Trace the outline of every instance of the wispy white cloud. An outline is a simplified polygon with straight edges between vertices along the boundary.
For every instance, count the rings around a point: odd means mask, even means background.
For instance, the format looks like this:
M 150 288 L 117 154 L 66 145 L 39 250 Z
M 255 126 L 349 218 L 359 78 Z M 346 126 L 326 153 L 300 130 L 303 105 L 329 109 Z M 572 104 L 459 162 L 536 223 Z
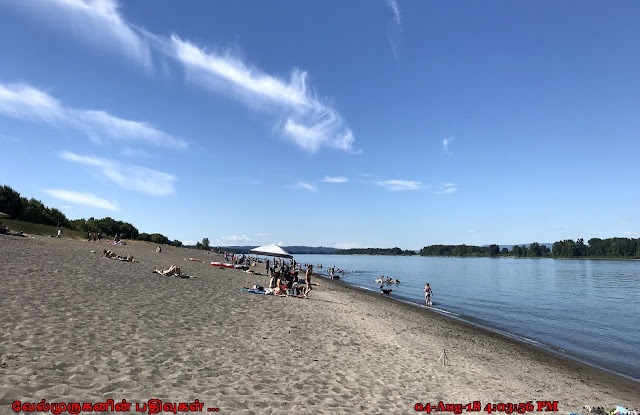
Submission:
M 317 188 L 312 185 L 305 182 L 297 182 L 295 187 L 302 188 L 311 191 L 316 192 L 318 191 Z
M 147 41 L 139 34 L 137 29 L 122 18 L 117 1 L 113 0 L 39 0 L 37 1 L 11 1 L 6 3 L 35 16 L 41 20 L 63 31 L 69 31 L 82 41 L 89 43 L 93 46 L 114 49 L 125 54 L 131 59 L 149 69 L 152 65 L 152 57 L 150 48 Z
M 100 208 L 118 212 L 118 208 L 110 202 L 96 196 L 91 193 L 83 193 L 65 190 L 49 189 L 44 191 L 46 193 L 58 199 L 77 204 Z
M 324 147 L 357 153 L 353 148 L 354 136 L 336 109 L 329 103 L 330 99 L 318 99 L 307 85 L 307 72 L 293 68 L 290 81 L 286 81 L 265 73 L 228 53 L 217 53 L 208 51 L 173 34 L 169 37 L 159 36 L 131 25 L 121 16 L 116 0 L 44 0 L 40 2 L 15 2 L 33 4 L 24 8 L 45 19 L 58 23 L 61 21 L 72 27 L 84 38 L 96 41 L 97 46 L 114 45 L 125 51 L 127 55 L 147 66 L 151 64 L 151 49 L 180 63 L 187 71 L 189 81 L 214 91 L 234 95 L 252 108 L 262 107 L 276 112 L 278 116 L 276 131 L 301 148 L 312 153 Z
M 449 194 L 454 193 L 458 191 L 459 187 L 457 184 L 450 183 L 447 183 L 440 185 L 438 189 L 434 193 L 441 194 Z
M 184 148 L 187 144 L 184 140 L 176 138 L 145 123 L 118 118 L 104 111 L 88 110 L 81 110 L 65 107 L 56 99 L 48 94 L 29 85 L 23 84 L 0 84 L 0 114 L 13 118 L 80 130 L 96 140 L 106 139 L 129 142 L 142 142 L 167 147 Z
M 376 184 L 386 189 L 391 191 L 414 190 L 419 190 L 422 186 L 421 182 L 416 181 L 398 180 L 387 180 L 385 181 L 378 181 Z
M 259 238 L 262 238 L 263 239 L 267 237 L 269 235 L 266 233 L 258 233 L 255 235 Z
M 66 205 L 67 206 L 63 206 L 62 209 L 69 210 L 67 209 L 72 209 L 72 206 Z
M 249 66 L 239 59 L 228 54 L 209 52 L 173 34 L 168 41 L 158 40 L 161 50 L 181 63 L 187 71 L 189 80 L 213 91 L 231 94 L 254 108 L 261 106 L 273 110 L 274 104 L 284 119 L 278 129 L 282 135 L 303 149 L 312 153 L 324 147 L 353 152 L 352 146 L 355 139 L 352 132 L 346 125 L 336 110 L 316 97 L 307 87 L 307 72 L 296 69 L 292 71 L 290 80 L 286 81 L 265 73 L 255 67 Z
M 69 152 L 64 152 L 58 155 L 65 160 L 95 167 L 99 169 L 108 179 L 125 189 L 139 192 L 154 196 L 165 196 L 175 193 L 174 185 L 176 178 L 172 175 L 147 168 L 133 165 L 127 165 L 96 157 L 82 156 Z
M 348 177 L 340 176 L 335 177 L 325 176 L 323 180 L 323 182 L 334 183 L 345 183 L 349 181 Z
M 397 0 L 386 0 L 386 3 L 392 12 L 393 18 L 392 22 L 388 25 L 387 32 L 387 39 L 392 50 L 394 56 L 397 61 L 398 59 L 398 48 L 403 39 L 402 26 L 402 19 L 400 9 Z
M 629 236 L 636 235 L 638 234 L 635 232 L 624 232 L 625 235 L 631 235 Z
M 397 0 L 386 0 L 387 5 L 391 10 L 392 11 L 395 23 L 399 25 L 402 23 L 401 20 L 401 15 Z
M 446 152 L 450 151 L 449 150 L 449 144 L 451 144 L 455 139 L 455 137 L 451 137 L 449 138 L 443 139 L 442 144 L 443 150 Z

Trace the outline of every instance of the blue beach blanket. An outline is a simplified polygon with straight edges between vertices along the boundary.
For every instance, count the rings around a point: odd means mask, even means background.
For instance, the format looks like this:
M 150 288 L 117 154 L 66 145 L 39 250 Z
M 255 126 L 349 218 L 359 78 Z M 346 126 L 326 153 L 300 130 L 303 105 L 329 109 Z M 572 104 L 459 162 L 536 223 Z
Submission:
M 241 291 L 249 292 L 250 293 L 261 294 L 265 294 L 265 291 L 263 291 L 255 289 L 242 288 Z

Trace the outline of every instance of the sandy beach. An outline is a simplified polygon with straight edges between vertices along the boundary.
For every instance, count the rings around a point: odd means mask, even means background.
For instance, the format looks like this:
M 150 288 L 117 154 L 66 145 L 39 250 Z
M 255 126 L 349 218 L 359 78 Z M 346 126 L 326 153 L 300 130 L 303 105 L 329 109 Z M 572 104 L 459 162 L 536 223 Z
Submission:
M 13 413 L 12 402 L 104 402 L 109 399 L 133 403 L 130 413 L 136 413 L 135 405 L 153 399 L 174 403 L 199 401 L 223 413 L 287 414 L 292 413 L 414 413 L 416 403 L 487 404 L 557 401 L 559 413 L 586 413 L 584 405 L 640 409 L 640 384 L 425 310 L 323 278 L 307 299 L 250 294 L 240 290 L 256 283 L 268 285 L 267 277 L 209 266 L 209 262 L 221 260 L 219 255 L 167 246 L 157 255 L 151 243 L 135 242 L 122 246 L 47 237 L 23 238 L 0 235 L 0 413 Z M 153 269 L 175 265 L 196 278 L 184 279 L 153 274 Z M 121 255 L 133 255 L 140 263 L 121 262 L 99 256 L 107 246 Z M 444 366 L 438 360 L 445 348 L 451 364 Z M 205 263 L 183 260 L 194 256 Z

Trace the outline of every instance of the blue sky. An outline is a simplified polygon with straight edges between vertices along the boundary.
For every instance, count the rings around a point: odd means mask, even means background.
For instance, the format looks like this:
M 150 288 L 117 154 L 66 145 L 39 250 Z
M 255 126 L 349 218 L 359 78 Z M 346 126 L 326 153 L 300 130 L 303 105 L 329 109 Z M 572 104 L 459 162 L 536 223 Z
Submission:
M 638 171 L 640 148 L 640 24 L 640 3 L 633 1 L 602 2 L 588 1 L 363 1 L 176 2 L 93 0 L 0 1 L 0 140 L 5 156 L 0 164 L 0 182 L 63 211 L 70 219 L 108 216 L 135 224 L 141 232 L 160 232 L 171 238 L 193 243 L 207 236 L 213 244 L 265 244 L 419 248 L 427 245 L 550 242 L 566 238 L 635 237 L 640 233 Z

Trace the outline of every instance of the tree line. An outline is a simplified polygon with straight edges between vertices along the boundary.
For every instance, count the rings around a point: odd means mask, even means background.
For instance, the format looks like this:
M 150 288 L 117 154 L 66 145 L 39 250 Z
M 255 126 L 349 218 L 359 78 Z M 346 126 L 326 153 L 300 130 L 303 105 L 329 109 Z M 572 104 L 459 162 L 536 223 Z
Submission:
M 500 249 L 498 245 L 481 246 L 465 245 L 433 245 L 424 247 L 420 251 L 420 256 L 446 256 L 465 257 L 469 256 L 482 257 L 508 256 L 519 257 L 543 257 L 566 258 L 584 257 L 601 258 L 640 258 L 640 239 L 621 238 L 615 237 L 606 239 L 591 238 L 586 245 L 582 238 L 575 241 L 569 239 L 553 243 L 551 249 L 545 245 L 535 242 L 528 245 L 514 245 L 511 250 L 504 248 Z
M 582 238 L 574 242 L 573 240 L 566 240 L 555 242 L 552 247 L 552 255 L 555 257 L 588 257 L 611 258 L 640 258 L 640 239 L 622 238 L 615 237 L 606 239 L 594 238 L 589 239 L 587 245 Z
M 135 239 L 152 242 L 158 244 L 171 244 L 175 246 L 182 246 L 181 242 L 177 240 L 171 241 L 165 236 L 159 233 L 140 233 L 134 225 L 108 217 L 100 219 L 91 218 L 70 220 L 58 209 L 46 207 L 42 202 L 33 198 L 29 199 L 22 197 L 17 191 L 3 184 L 0 188 L 0 212 L 8 214 L 11 218 L 28 222 L 66 228 L 87 233 L 100 233 L 111 236 L 119 235 L 124 238 Z
M 500 245 L 494 244 L 487 246 L 479 246 L 462 244 L 460 245 L 433 245 L 424 247 L 420 251 L 420 256 L 446 256 L 465 257 L 469 256 L 480 257 L 510 256 L 521 257 L 539 257 L 548 256 L 551 251 L 547 246 L 535 242 L 529 245 L 514 245 L 512 249 L 504 248 L 500 249 Z
M 59 209 L 45 207 L 42 202 L 33 198 L 29 199 L 21 196 L 9 186 L 4 185 L 0 187 L 0 212 L 8 214 L 11 218 L 40 224 L 55 226 L 62 226 L 67 228 L 71 228 L 71 223 Z

